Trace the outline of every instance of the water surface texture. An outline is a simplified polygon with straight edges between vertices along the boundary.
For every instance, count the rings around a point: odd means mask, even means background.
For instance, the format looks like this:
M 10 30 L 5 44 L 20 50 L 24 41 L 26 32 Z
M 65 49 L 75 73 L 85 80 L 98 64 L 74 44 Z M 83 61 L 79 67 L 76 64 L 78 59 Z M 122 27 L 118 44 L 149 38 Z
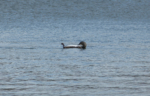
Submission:
M 150 1 L 148 0 L 81 0 L 0 0 L 0 73 L 0 95 L 3 96 L 149 96 L 150 92 L 150 25 Z M 61 43 L 66 45 L 77 44 L 81 41 L 85 41 L 87 43 L 87 47 L 85 50 L 81 49 L 63 49 Z

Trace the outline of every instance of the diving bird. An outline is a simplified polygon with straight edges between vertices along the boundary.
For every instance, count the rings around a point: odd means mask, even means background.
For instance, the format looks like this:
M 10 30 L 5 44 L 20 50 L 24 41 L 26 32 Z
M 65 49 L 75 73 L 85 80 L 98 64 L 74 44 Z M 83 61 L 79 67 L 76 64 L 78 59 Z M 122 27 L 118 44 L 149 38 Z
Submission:
M 82 41 L 77 45 L 69 45 L 65 46 L 64 43 L 60 43 L 62 44 L 64 49 L 69 48 L 79 48 L 86 49 L 87 44 L 83 41 Z

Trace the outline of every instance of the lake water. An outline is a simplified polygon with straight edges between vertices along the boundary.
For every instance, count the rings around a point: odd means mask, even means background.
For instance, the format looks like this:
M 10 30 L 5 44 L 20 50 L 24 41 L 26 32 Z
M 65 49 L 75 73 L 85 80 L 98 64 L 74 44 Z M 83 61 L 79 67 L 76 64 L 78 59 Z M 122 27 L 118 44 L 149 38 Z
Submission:
M 72 96 L 149 96 L 150 92 L 150 27 L 149 18 L 150 14 L 149 9 L 148 0 L 139 1 L 133 0 L 126 0 L 122 2 L 118 0 L 86 0 L 88 1 L 81 0 L 80 2 L 76 0 L 42 0 L 44 1 L 36 0 L 25 1 L 19 0 L 14 0 L 14 2 L 6 0 L 1 2 L 0 31 L 0 95 L 3 96 Z M 61 43 L 66 45 L 77 44 L 81 41 L 85 41 L 87 43 L 87 47 L 85 50 L 81 49 L 63 49 Z M 116 6 L 120 5 L 119 8 Z M 126 7 L 130 5 L 133 6 Z

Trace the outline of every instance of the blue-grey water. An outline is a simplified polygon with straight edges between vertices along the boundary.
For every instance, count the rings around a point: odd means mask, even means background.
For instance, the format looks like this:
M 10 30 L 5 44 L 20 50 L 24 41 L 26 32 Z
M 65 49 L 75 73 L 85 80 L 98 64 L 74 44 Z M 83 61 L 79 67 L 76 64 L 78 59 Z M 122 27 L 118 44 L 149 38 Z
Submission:
M 150 0 L 0 0 L 0 96 L 149 96 L 150 94 L 150 22 Z M 66 45 L 73 44 L 77 44 L 81 41 L 85 41 L 88 47 L 84 50 L 80 49 L 63 49 L 61 44 L 62 42 Z

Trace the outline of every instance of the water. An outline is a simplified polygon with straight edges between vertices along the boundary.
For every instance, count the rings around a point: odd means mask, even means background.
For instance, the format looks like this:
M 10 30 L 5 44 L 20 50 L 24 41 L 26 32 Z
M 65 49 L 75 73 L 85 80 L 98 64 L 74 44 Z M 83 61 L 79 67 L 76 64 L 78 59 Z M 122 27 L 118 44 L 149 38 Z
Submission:
M 31 96 L 98 96 L 149 96 L 150 84 L 150 36 L 149 9 L 148 0 L 137 1 L 133 0 L 126 0 L 122 2 L 118 0 L 95 0 L 93 1 L 89 0 L 89 2 L 82 0 L 80 2 L 75 0 L 72 1 L 68 0 L 61 1 L 45 0 L 42 1 L 38 0 L 25 1 L 19 0 L 11 1 L 7 0 L 1 1 L 0 24 L 0 96 L 22 96 L 26 95 Z M 66 45 L 77 44 L 81 41 L 85 41 L 88 47 L 84 50 L 80 49 L 62 49 L 62 42 Z M 120 5 L 118 10 L 117 5 Z M 130 5 L 134 6 L 126 7 Z

